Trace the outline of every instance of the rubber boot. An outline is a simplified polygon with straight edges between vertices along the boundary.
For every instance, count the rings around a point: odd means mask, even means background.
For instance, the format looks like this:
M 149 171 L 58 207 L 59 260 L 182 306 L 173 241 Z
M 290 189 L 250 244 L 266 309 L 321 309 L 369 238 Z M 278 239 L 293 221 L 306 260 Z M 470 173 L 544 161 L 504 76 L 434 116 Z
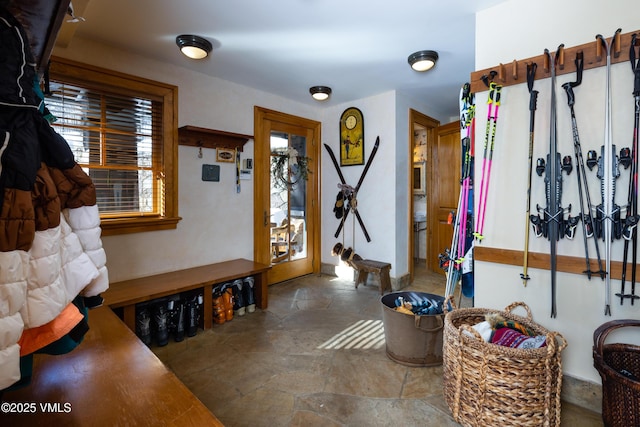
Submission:
M 233 307 L 234 315 L 239 316 L 245 316 L 245 305 L 246 307 L 245 299 L 243 295 L 243 281 L 240 279 L 234 281 L 232 286 L 233 296 L 233 300 L 234 302 Z
M 234 305 L 233 300 L 233 292 L 230 287 L 225 289 L 222 296 L 223 298 L 223 303 L 226 321 L 231 321 L 233 318 L 233 309 Z
M 136 317 L 136 334 L 145 345 L 150 346 L 152 341 L 151 332 L 151 320 L 149 312 L 146 308 L 141 308 Z
M 219 324 L 224 324 L 226 320 L 226 316 L 224 308 L 224 303 L 221 289 L 213 289 L 213 315 L 214 323 Z
M 243 289 L 244 301 L 246 305 L 246 311 L 250 313 L 254 313 L 256 304 L 255 305 L 254 282 L 254 278 L 251 276 L 244 279 L 244 285 Z
M 154 320 L 156 327 L 156 342 L 158 346 L 164 346 L 168 344 L 168 313 L 165 307 L 165 303 L 160 303 L 155 306 L 154 311 Z

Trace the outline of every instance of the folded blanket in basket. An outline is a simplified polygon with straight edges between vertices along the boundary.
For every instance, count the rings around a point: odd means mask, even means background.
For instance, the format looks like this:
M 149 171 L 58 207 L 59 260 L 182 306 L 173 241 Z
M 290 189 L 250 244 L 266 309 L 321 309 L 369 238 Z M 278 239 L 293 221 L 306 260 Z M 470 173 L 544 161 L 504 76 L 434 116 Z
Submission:
M 528 336 L 508 327 L 497 328 L 491 339 L 491 343 L 512 348 L 533 349 L 546 346 L 546 337 L 542 335 L 536 336 Z
M 511 320 L 507 320 L 497 313 L 488 313 L 485 317 L 485 321 L 478 323 L 472 326 L 486 342 L 513 348 L 538 348 L 546 346 L 546 336 L 538 336 L 532 331 L 521 323 Z M 472 335 L 469 331 L 464 331 L 465 334 Z

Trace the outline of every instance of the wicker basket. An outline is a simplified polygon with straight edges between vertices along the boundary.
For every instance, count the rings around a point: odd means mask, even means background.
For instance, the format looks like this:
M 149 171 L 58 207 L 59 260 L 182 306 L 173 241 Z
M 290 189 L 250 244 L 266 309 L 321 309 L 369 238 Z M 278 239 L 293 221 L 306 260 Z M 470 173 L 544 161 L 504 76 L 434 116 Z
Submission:
M 607 335 L 615 329 L 633 326 L 640 327 L 640 320 L 626 319 L 628 320 L 614 320 L 601 325 L 594 333 L 594 344 L 593 351 L 594 365 L 602 379 L 603 394 L 602 407 L 602 416 L 604 424 L 609 427 L 618 426 L 622 427 L 633 426 L 640 426 L 640 346 L 620 343 L 604 344 Z
M 525 303 L 518 302 L 510 305 L 503 311 L 478 308 L 466 308 L 456 309 L 446 314 L 443 336 L 443 375 L 444 397 L 456 421 L 464 426 L 482 427 L 491 426 L 559 426 L 561 409 L 560 396 L 562 377 L 561 352 L 567 345 L 566 341 L 558 332 L 550 332 L 532 321 L 531 311 Z M 537 334 L 547 336 L 547 346 L 536 349 L 521 349 L 507 347 L 485 342 L 472 326 L 485 320 L 486 313 L 498 313 L 508 320 L 514 320 L 524 325 Z M 519 305 L 527 311 L 527 318 L 511 313 Z M 446 301 L 453 303 L 449 296 Z

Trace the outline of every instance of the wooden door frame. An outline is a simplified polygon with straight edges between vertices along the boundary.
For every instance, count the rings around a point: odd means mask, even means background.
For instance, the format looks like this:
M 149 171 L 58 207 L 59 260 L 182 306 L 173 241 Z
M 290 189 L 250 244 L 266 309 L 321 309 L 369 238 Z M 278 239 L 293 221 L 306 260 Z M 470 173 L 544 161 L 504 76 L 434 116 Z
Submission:
M 408 190 L 409 198 L 408 216 L 409 232 L 408 259 L 410 282 L 413 282 L 414 276 L 414 226 L 413 222 L 414 214 L 414 202 L 413 191 L 414 185 L 413 158 L 415 123 L 427 128 L 427 153 L 431 157 L 434 144 L 435 132 L 436 128 L 440 125 L 440 122 L 428 116 L 413 109 L 409 109 L 409 160 L 408 165 L 409 171 Z M 427 158 L 426 166 L 425 187 L 427 190 L 427 215 L 426 230 L 427 242 L 432 232 L 432 226 L 429 219 L 432 215 L 429 210 L 433 203 L 433 194 L 429 190 L 432 186 L 434 172 L 432 167 L 433 163 L 431 158 Z M 427 244 L 427 260 L 429 255 L 429 248 Z M 428 270 L 430 264 L 426 261 Z
M 307 191 L 314 191 L 318 196 L 308 208 L 308 218 L 314 225 L 310 231 L 313 243 L 312 272 L 318 274 L 321 267 L 321 239 L 320 192 L 321 126 L 320 122 L 260 107 L 254 105 L 254 247 L 254 261 L 265 264 L 270 265 L 271 261 L 269 210 L 270 203 L 269 184 L 265 185 L 265 179 L 269 181 L 270 173 L 270 146 L 268 136 L 265 135 L 265 122 L 269 121 L 285 123 L 312 129 L 313 137 L 307 146 L 307 155 L 316 161 L 311 161 L 310 172 L 307 182 Z M 268 284 L 272 284 L 270 277 Z

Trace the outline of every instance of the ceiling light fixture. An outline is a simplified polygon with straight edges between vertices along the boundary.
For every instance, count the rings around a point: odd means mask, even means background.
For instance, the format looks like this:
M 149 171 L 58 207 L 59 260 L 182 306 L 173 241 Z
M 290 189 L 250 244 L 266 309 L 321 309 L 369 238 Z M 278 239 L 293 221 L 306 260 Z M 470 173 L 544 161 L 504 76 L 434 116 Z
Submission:
M 329 98 L 330 95 L 332 91 L 330 87 L 326 86 L 314 86 L 309 89 L 310 94 L 313 98 L 318 101 L 323 101 Z
M 176 43 L 184 55 L 192 59 L 202 59 L 208 56 L 208 55 L 212 50 L 213 46 L 208 40 L 200 36 L 183 34 L 176 37 Z
M 413 70 L 421 72 L 426 71 L 434 67 L 438 59 L 438 52 L 431 50 L 422 50 L 424 51 L 419 51 L 412 54 L 408 57 L 408 61 Z

